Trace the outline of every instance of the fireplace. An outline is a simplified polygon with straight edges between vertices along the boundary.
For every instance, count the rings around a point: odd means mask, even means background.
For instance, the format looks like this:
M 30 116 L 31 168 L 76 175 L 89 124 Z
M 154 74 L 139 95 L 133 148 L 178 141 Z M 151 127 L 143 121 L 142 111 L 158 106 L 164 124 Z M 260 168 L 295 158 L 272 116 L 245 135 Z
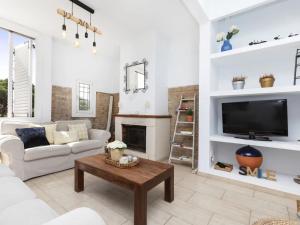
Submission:
M 127 145 L 127 147 L 128 149 L 144 153 L 146 153 L 146 126 L 122 124 L 122 139 Z

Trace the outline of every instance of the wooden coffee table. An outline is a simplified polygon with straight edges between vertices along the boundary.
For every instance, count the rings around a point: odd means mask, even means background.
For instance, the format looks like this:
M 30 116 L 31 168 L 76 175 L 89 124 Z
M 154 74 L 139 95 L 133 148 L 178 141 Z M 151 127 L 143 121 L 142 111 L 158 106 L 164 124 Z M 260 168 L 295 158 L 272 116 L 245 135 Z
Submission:
M 80 192 L 84 190 L 84 172 L 86 172 L 104 179 L 118 185 L 133 191 L 134 193 L 134 225 L 147 225 L 147 192 L 162 182 L 165 181 L 164 200 L 171 203 L 174 199 L 174 169 L 173 165 L 163 163 L 150 160 L 142 159 L 137 166 L 127 169 L 122 169 L 106 164 L 104 160 L 105 155 L 101 154 L 96 156 L 86 157 L 75 161 L 75 191 Z

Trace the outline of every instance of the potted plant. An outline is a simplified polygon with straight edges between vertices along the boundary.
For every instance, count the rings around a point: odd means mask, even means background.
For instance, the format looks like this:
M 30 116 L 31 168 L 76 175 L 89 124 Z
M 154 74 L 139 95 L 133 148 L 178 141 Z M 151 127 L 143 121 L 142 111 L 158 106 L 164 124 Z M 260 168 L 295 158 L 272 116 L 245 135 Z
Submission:
M 127 145 L 121 141 L 115 140 L 117 141 L 112 142 L 107 145 L 107 147 L 110 153 L 111 159 L 115 161 L 119 161 L 123 155 L 124 153 L 124 151 L 127 147 Z
M 243 76 L 235 76 L 237 77 L 233 77 L 232 82 L 233 89 L 236 90 L 244 89 L 245 85 L 245 81 L 247 77 Z
M 186 113 L 186 121 L 189 122 L 193 122 L 193 110 L 190 108 L 189 108 Z
M 227 35 L 223 32 L 218 33 L 216 39 L 217 42 L 222 42 L 223 40 L 223 44 L 221 49 L 222 53 L 224 51 L 232 50 L 232 46 L 230 42 L 230 39 L 235 35 L 239 33 L 239 29 L 234 25 L 232 25 L 230 29 L 227 33 Z
M 260 82 L 260 84 L 262 88 L 273 87 L 275 80 L 275 78 L 273 74 L 265 74 L 261 76 L 259 80 Z

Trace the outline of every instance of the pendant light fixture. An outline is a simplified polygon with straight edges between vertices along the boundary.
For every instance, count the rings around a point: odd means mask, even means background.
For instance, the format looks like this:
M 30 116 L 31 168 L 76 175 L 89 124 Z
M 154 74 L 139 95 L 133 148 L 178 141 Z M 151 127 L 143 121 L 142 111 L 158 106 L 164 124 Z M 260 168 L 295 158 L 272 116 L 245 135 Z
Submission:
M 66 37 L 66 30 L 67 30 L 65 22 L 65 16 L 63 17 L 64 21 L 64 22 L 62 26 L 62 36 L 64 40 Z
M 75 37 L 74 45 L 77 49 L 80 45 L 79 39 L 78 26 L 78 22 L 77 24 L 77 34 L 76 32 Z
M 97 47 L 96 49 L 97 45 L 96 47 L 95 35 L 95 31 L 94 33 L 94 39 L 93 44 L 92 53 L 95 54 L 97 53 Z
M 94 38 L 92 46 L 92 51 L 95 55 L 97 51 L 96 46 L 96 34 L 102 35 L 100 34 L 102 34 L 100 30 L 96 27 L 92 25 L 92 14 L 96 13 L 95 12 L 94 9 L 91 8 L 79 0 L 70 0 L 72 4 L 72 9 L 71 13 L 67 12 L 66 11 L 62 9 L 58 9 L 57 12 L 59 15 L 63 16 L 62 35 L 63 38 L 66 38 L 66 33 L 67 29 L 65 21 L 68 19 L 76 23 L 77 27 L 77 31 L 75 35 L 74 46 L 78 48 L 80 45 L 79 34 L 78 29 L 79 31 L 79 25 L 84 27 L 85 29 L 84 37 L 87 39 L 89 36 L 88 30 L 92 31 L 94 36 Z M 89 12 L 89 23 L 79 18 L 74 16 L 73 12 L 74 4 L 75 4 L 81 8 Z

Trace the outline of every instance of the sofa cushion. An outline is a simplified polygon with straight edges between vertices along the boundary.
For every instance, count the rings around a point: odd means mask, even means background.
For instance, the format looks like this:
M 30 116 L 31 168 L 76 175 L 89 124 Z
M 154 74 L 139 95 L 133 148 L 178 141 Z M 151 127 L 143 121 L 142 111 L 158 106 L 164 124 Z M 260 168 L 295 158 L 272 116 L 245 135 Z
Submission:
M 4 164 L 0 164 L 0 177 L 8 177 L 15 176 L 14 172 L 5 165 Z
M 42 126 L 45 127 L 46 135 L 46 137 L 48 141 L 50 144 L 54 144 L 54 133 L 56 130 L 56 124 L 46 124 Z
M 94 149 L 98 149 L 102 147 L 103 147 L 103 143 L 101 141 L 97 140 L 84 140 L 84 141 L 69 143 L 70 144 L 66 144 L 71 147 L 72 154 L 73 153 L 78 153 Z
M 9 207 L 0 212 L 0 224 L 7 225 L 40 225 L 45 223 L 57 217 L 59 215 L 45 203 L 42 201 L 38 199 L 33 199 L 31 200 L 27 200 L 19 203 L 15 205 Z
M 77 131 L 55 131 L 54 134 L 54 142 L 56 145 L 65 144 L 78 141 L 79 140 Z
M 86 126 L 87 125 L 83 123 L 81 124 L 76 124 L 68 125 L 69 129 L 69 131 L 72 131 L 77 132 L 79 139 L 80 140 L 88 140 L 88 131 Z
M 78 124 L 82 124 L 82 123 L 86 124 L 87 129 L 91 129 L 92 127 L 91 121 L 89 120 L 66 120 L 64 121 L 56 121 L 57 127 L 56 126 L 57 131 L 68 131 L 69 129 L 68 125 Z
M 0 212 L 1 212 L 6 208 L 26 200 L 34 199 L 36 196 L 19 178 L 15 177 L 1 177 L 0 180 Z
M 28 122 L 12 121 L 1 121 L 0 126 L 0 131 L 1 135 L 12 135 L 17 136 L 16 132 L 16 128 L 28 128 L 33 127 L 33 124 Z
M 17 134 L 20 138 L 24 144 L 24 147 L 25 149 L 39 146 L 49 145 L 49 143 L 46 137 L 45 127 L 35 127 L 33 128 L 17 128 L 16 131 Z
M 59 156 L 68 155 L 71 153 L 71 149 L 69 146 L 65 145 L 50 145 L 46 146 L 43 146 L 31 148 L 29 148 L 25 150 L 24 159 L 25 161 L 29 161 L 46 158 L 51 157 Z

